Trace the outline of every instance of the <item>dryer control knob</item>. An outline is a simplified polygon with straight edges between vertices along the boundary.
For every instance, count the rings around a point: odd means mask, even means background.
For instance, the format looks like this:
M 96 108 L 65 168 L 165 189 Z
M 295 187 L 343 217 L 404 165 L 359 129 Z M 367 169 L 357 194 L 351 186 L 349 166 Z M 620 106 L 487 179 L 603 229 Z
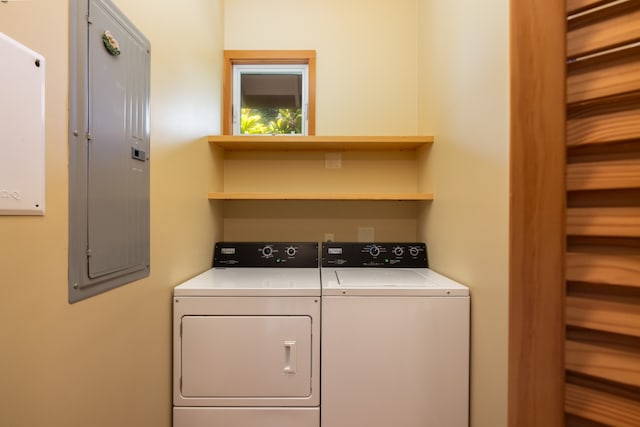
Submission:
M 262 255 L 267 258 L 273 256 L 273 248 L 270 246 L 266 246 L 261 249 L 261 251 Z
M 285 252 L 287 256 L 292 257 L 296 255 L 297 251 L 298 250 L 294 247 L 292 246 L 285 248 Z
M 410 255 L 414 257 L 418 256 L 419 254 L 419 249 L 416 247 L 410 247 L 409 250 Z
M 374 256 L 375 257 L 379 256 L 381 251 L 379 247 L 375 245 L 372 245 L 369 250 L 370 255 Z

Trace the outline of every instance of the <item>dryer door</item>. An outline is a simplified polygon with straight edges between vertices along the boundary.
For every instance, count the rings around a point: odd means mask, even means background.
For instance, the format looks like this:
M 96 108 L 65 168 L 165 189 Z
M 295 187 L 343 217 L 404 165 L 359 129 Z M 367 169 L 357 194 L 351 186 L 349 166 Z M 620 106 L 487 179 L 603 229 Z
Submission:
M 307 316 L 183 316 L 182 321 L 182 367 L 181 391 L 183 396 L 194 398 L 237 398 L 306 397 L 311 395 L 311 348 L 312 344 L 311 317 Z

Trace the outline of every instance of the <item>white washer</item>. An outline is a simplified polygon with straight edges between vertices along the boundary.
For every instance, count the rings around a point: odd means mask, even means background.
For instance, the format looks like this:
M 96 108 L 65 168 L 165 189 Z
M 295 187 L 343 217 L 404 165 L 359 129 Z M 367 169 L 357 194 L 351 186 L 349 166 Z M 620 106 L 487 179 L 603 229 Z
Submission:
M 469 424 L 469 326 L 470 300 L 468 288 L 429 269 L 425 244 L 419 243 L 323 243 L 322 254 L 322 409 L 321 426 L 326 427 L 351 427 L 356 426 L 379 427 L 397 426 L 408 427 L 463 427 Z
M 174 291 L 174 330 L 173 427 L 207 427 L 211 426 L 240 427 L 318 427 L 320 423 L 320 284 L 317 243 L 285 243 L 223 242 L 215 245 L 213 268 L 176 287 Z

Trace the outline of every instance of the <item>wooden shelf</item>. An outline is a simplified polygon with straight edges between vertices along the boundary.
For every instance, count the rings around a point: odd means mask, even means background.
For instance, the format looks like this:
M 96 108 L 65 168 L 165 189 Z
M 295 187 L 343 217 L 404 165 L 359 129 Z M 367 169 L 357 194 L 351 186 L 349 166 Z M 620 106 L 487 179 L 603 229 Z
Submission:
M 262 150 L 273 151 L 330 151 L 353 150 L 369 151 L 378 150 L 414 150 L 433 143 L 433 136 L 292 136 L 282 135 L 238 136 L 223 135 L 208 137 L 209 142 L 228 151 L 242 150 L 247 151 L 258 151 Z
M 280 135 L 261 135 L 243 136 L 219 135 L 208 137 L 209 143 L 228 151 L 396 151 L 409 150 L 413 151 L 433 143 L 434 138 L 430 136 L 302 136 Z M 320 200 L 389 201 L 430 201 L 434 198 L 432 193 L 333 193 L 293 192 L 210 192 L 207 197 L 211 200 Z
M 211 200 L 337 200 L 374 201 L 430 201 L 434 198 L 432 193 L 305 193 L 261 192 L 257 193 L 251 192 L 210 192 L 207 197 Z

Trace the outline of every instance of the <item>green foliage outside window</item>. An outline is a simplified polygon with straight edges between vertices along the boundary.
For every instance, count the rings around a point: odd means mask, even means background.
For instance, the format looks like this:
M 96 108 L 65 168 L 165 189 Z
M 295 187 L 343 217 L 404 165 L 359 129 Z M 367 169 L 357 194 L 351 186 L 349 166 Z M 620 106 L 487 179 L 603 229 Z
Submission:
M 241 108 L 241 134 L 302 134 L 302 109 L 249 108 Z

